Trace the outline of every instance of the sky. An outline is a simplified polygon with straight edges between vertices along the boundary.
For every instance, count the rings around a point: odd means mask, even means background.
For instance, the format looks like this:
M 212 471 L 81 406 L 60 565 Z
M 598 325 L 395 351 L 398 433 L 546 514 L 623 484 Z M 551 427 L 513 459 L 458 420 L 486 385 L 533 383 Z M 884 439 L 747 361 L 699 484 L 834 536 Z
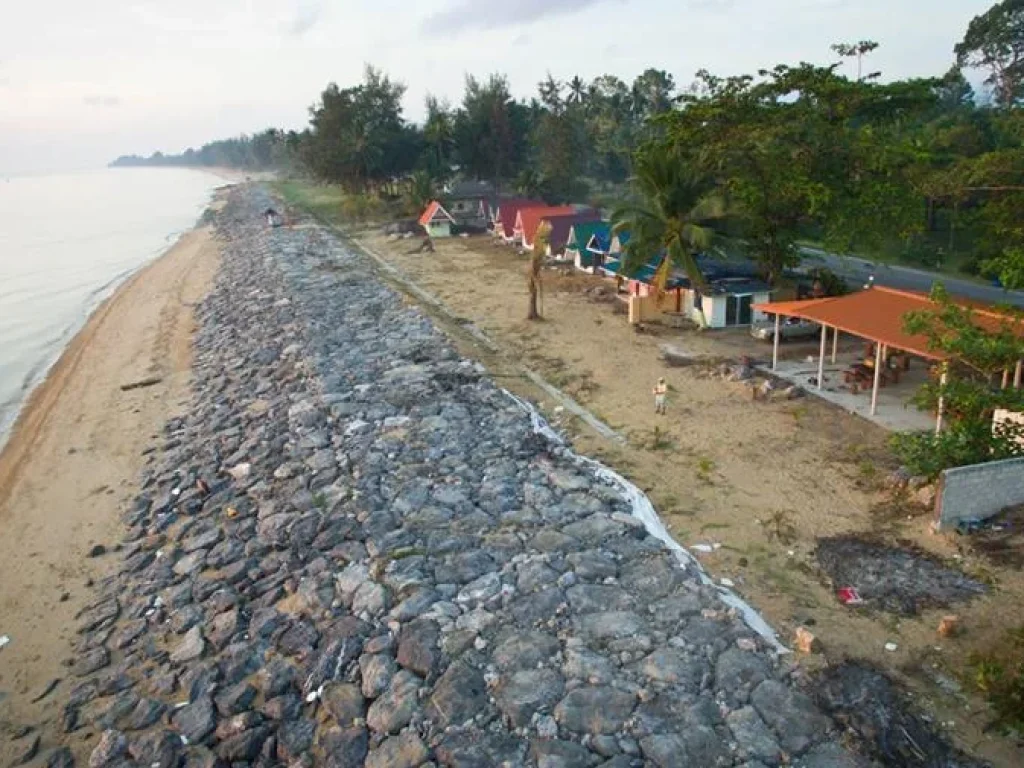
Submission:
M 458 102 L 466 74 L 506 73 L 517 96 L 529 96 L 548 72 L 561 79 L 613 73 L 628 81 L 650 66 L 669 71 L 684 88 L 702 67 L 720 75 L 740 74 L 781 63 L 834 61 L 830 43 L 872 39 L 882 44 L 865 66 L 888 78 L 944 74 L 971 18 L 989 8 L 995 0 L 502 0 L 432 0 L 174 0 L 53 0 L 6 3 L 0 28 L 0 175 L 99 168 L 120 154 L 180 151 L 213 140 L 274 127 L 302 129 L 307 123 L 308 110 L 328 83 L 355 84 L 369 62 L 407 85 L 406 114 L 412 120 L 421 118 L 427 92 Z

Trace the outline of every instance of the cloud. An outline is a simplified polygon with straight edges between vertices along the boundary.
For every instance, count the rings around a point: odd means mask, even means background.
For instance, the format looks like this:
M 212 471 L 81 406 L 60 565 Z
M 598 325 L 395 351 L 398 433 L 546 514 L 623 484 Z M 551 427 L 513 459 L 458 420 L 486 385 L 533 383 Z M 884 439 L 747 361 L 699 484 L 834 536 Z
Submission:
M 506 25 L 515 25 L 527 23 L 546 17 L 573 13 L 606 2 L 606 0 L 520 0 L 516 2 L 494 3 L 483 3 L 478 0 L 456 0 L 455 4 L 448 8 L 432 15 L 425 19 L 422 26 L 424 32 L 434 35 L 452 34 L 472 28 L 491 29 Z
M 88 106 L 110 108 L 120 106 L 122 102 L 119 97 L 110 95 L 88 95 L 83 98 L 83 103 Z
M 323 15 L 323 5 L 319 2 L 304 1 L 299 3 L 296 8 L 293 16 L 286 26 L 286 33 L 291 36 L 302 37 L 320 22 Z

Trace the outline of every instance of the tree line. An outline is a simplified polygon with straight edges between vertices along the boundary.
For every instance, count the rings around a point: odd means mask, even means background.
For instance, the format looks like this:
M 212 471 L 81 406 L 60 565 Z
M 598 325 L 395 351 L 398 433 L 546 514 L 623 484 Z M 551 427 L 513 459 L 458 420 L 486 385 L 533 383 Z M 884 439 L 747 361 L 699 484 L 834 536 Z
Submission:
M 629 83 L 614 75 L 564 81 L 548 76 L 529 99 L 516 99 L 505 75 L 468 76 L 458 104 L 428 95 L 422 122 L 408 121 L 403 109 L 404 85 L 369 65 L 360 83 L 343 88 L 332 82 L 310 108 L 309 126 L 301 132 L 275 130 L 212 143 L 181 154 L 118 158 L 116 165 L 224 165 L 253 170 L 286 169 L 357 192 L 390 195 L 410 192 L 417 202 L 430 198 L 452 176 L 492 181 L 499 190 L 544 198 L 551 202 L 618 202 L 640 210 L 670 206 L 660 214 L 678 226 L 683 213 L 714 214 L 713 219 L 690 222 L 698 239 L 673 250 L 682 259 L 715 234 L 718 247 L 742 250 L 757 261 L 770 281 L 799 260 L 799 242 L 812 241 L 833 249 L 885 255 L 930 266 L 951 263 L 969 272 L 997 275 L 1006 286 L 1024 284 L 1024 231 L 1018 211 L 1024 210 L 1024 118 L 1019 106 L 1024 95 L 1024 0 L 1004 0 L 973 20 L 954 50 L 949 72 L 932 77 L 885 82 L 869 65 L 877 44 L 867 41 L 832 46 L 840 62 L 825 66 L 783 64 L 746 76 L 722 78 L 701 70 L 693 84 L 682 90 L 665 70 L 649 69 Z M 970 69 L 985 73 L 986 92 L 977 95 L 963 74 Z

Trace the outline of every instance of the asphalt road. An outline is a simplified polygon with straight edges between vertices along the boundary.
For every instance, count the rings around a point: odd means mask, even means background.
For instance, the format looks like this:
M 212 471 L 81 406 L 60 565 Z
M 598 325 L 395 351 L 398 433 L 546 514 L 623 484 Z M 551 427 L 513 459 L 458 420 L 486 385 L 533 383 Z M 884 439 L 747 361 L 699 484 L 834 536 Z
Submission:
M 805 256 L 803 264 L 804 268 L 823 265 L 845 279 L 852 287 L 866 285 L 873 274 L 876 284 L 899 289 L 929 292 L 936 281 L 940 281 L 952 295 L 976 301 L 1000 305 L 1011 305 L 1024 308 L 1024 291 L 1009 291 L 1002 288 L 916 269 L 871 262 L 861 258 L 833 254 L 813 248 L 806 247 L 802 249 Z

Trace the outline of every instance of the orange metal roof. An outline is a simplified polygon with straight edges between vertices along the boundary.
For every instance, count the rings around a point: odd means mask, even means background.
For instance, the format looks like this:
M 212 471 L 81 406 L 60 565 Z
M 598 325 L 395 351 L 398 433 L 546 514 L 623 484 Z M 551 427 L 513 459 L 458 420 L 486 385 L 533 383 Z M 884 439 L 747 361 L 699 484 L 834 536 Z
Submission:
M 765 313 L 802 318 L 929 359 L 941 360 L 944 356 L 929 349 L 927 337 L 909 334 L 904 331 L 904 316 L 910 312 L 922 310 L 936 310 L 939 306 L 924 294 L 878 286 L 840 297 L 757 304 L 753 307 Z M 972 319 L 979 327 L 994 331 L 999 330 L 1004 322 L 1015 324 L 1019 335 L 1024 336 L 1024 321 L 998 312 L 991 308 L 981 308 L 972 304 Z
M 432 201 L 424 211 L 419 220 L 419 225 L 426 226 L 439 213 L 443 214 L 443 217 L 454 223 L 454 220 L 438 201 Z
M 520 234 L 524 243 L 528 244 L 532 242 L 541 221 L 545 218 L 553 216 L 570 215 L 578 212 L 573 206 L 545 206 L 543 207 L 529 207 L 521 208 L 518 212 L 514 232 Z

